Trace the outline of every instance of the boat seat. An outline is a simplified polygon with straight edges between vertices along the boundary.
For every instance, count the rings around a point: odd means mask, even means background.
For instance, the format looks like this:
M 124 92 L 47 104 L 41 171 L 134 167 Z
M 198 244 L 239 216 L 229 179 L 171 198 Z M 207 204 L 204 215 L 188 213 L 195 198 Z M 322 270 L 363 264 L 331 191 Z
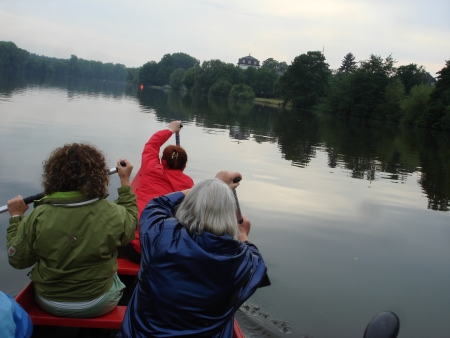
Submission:
M 78 318 L 58 317 L 48 313 L 41 309 L 34 300 L 34 288 L 31 281 L 16 297 L 15 299 L 24 309 L 29 315 L 34 326 L 35 325 L 60 326 L 71 327 L 93 328 L 114 329 L 120 329 L 127 306 L 118 306 L 108 313 L 102 316 L 90 318 Z
M 113 329 L 120 329 L 126 310 L 127 306 L 118 306 L 110 312 L 102 316 L 91 318 L 82 319 L 78 318 L 59 317 L 49 314 L 40 308 L 35 301 L 34 296 L 34 288 L 31 281 L 15 298 L 15 299 L 24 309 L 29 315 L 34 326 L 35 325 L 57 326 L 68 327 L 92 328 Z M 118 264 L 118 275 L 137 275 L 140 267 L 140 265 L 123 258 L 117 258 Z M 245 338 L 235 318 L 234 320 L 233 337 L 236 338 Z
M 29 315 L 32 321 L 33 325 L 62 326 L 71 327 L 96 328 L 113 329 L 119 329 L 123 320 L 126 309 L 126 306 L 118 306 L 108 313 L 102 316 L 84 319 L 76 318 L 60 317 L 54 316 L 44 311 L 35 303 L 34 296 L 34 288 L 31 282 L 16 296 L 16 301 L 22 306 Z M 120 275 L 137 275 L 140 267 L 139 264 L 134 263 L 126 259 L 118 258 L 118 269 L 117 273 Z
M 130 275 L 137 276 L 140 266 L 139 264 L 132 262 L 127 259 L 123 258 L 117 258 L 118 267 L 117 274 L 120 275 Z

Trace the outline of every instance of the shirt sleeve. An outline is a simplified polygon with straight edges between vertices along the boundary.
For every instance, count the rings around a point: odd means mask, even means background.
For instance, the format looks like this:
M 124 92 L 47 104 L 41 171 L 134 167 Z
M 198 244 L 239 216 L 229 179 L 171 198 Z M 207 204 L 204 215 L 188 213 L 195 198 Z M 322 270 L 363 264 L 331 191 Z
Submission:
M 250 278 L 245 286 L 241 291 L 239 295 L 236 309 L 240 307 L 256 290 L 264 278 L 267 272 L 267 268 L 261 255 L 257 247 L 253 243 L 247 242 L 243 245 L 246 245 L 249 252 L 251 264 L 250 274 Z
M 32 214 L 25 217 L 14 217 L 9 220 L 10 225 L 7 230 L 7 241 L 6 245 L 8 254 L 8 258 L 10 265 L 17 269 L 22 269 L 30 267 L 37 262 L 36 255 L 33 248 L 33 245 L 35 238 L 34 224 Z
M 163 223 L 165 219 L 169 218 L 174 217 L 175 213 L 174 208 L 182 202 L 185 196 L 182 192 L 175 192 L 163 196 L 157 197 L 151 200 L 143 211 L 141 215 L 140 222 L 140 229 L 141 234 L 150 231 L 150 229 L 157 232 L 162 230 Z
M 163 144 L 172 136 L 172 131 L 168 129 L 164 129 L 166 130 L 161 130 L 152 135 L 152 136 L 149 140 L 145 145 L 142 153 L 141 166 L 141 170 L 140 168 L 141 173 L 145 174 L 149 169 L 160 163 L 159 156 L 160 149 Z
M 136 196 L 130 186 L 118 187 L 118 192 L 119 196 L 115 203 L 124 207 L 125 211 L 123 214 L 123 224 L 124 228 L 123 233 L 121 240 L 121 245 L 123 246 L 127 244 L 133 240 L 138 222 L 137 213 L 138 213 L 137 209 Z

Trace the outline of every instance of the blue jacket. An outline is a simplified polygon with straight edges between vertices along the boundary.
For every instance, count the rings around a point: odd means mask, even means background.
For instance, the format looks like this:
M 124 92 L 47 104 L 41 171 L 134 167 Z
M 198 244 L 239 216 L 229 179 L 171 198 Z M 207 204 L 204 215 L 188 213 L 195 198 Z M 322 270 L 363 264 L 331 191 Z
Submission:
M 33 329 L 33 325 L 29 316 L 23 308 L 10 296 L 0 291 L 0 338 L 30 338 L 32 334 Z
M 119 337 L 233 337 L 234 313 L 256 290 L 266 272 L 266 266 L 258 250 L 253 244 L 239 242 L 228 235 L 217 236 L 205 231 L 200 235 L 190 235 L 186 228 L 174 217 L 174 209 L 184 198 L 184 194 L 177 192 L 153 199 L 145 208 L 140 219 L 140 229 L 142 256 L 141 267 L 138 277 L 138 283 L 128 306 Z

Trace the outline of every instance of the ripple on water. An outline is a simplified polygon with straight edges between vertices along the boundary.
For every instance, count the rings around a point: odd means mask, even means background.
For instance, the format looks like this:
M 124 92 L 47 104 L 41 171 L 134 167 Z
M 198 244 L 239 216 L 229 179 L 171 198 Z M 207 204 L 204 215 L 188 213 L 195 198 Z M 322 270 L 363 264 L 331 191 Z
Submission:
M 281 319 L 272 318 L 269 314 L 263 312 L 259 306 L 246 303 L 244 303 L 236 314 L 236 317 L 243 332 L 247 338 L 277 338 L 284 337 L 285 334 L 295 337 L 308 338 L 313 338 L 312 336 L 305 334 L 293 334 L 293 331 L 289 323 Z

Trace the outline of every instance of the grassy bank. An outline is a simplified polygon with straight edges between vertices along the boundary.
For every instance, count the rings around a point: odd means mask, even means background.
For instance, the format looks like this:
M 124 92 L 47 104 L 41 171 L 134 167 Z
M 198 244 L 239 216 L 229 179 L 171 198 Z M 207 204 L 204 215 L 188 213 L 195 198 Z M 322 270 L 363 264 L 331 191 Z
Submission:
M 281 106 L 282 106 L 283 101 L 282 99 L 260 98 L 255 98 L 254 101 L 255 103 L 272 105 Z M 285 105 L 288 107 L 292 105 L 289 104 Z

